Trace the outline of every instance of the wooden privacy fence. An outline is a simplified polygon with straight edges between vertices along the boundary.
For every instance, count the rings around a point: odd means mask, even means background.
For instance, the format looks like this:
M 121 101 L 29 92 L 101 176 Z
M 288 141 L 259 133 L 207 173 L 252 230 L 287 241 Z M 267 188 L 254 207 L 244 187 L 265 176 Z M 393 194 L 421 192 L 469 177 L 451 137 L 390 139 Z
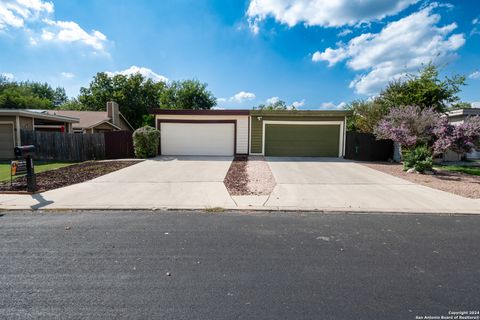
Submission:
M 21 139 L 22 145 L 36 145 L 36 151 L 35 159 L 44 160 L 73 161 L 79 161 L 126 158 L 133 158 L 133 143 L 130 131 L 121 131 L 102 133 L 85 134 L 75 133 L 47 132 L 21 130 Z
M 367 161 L 386 161 L 389 159 L 393 159 L 393 141 L 389 140 L 377 140 L 373 134 L 352 132 L 347 132 L 346 139 L 345 158 L 354 160 Z
M 105 159 L 105 148 L 104 137 L 102 133 L 86 134 L 65 133 L 57 132 L 27 131 L 21 130 L 21 139 L 22 145 L 27 145 L 31 144 L 36 146 L 36 154 L 34 158 L 44 160 L 75 161 L 80 161 Z

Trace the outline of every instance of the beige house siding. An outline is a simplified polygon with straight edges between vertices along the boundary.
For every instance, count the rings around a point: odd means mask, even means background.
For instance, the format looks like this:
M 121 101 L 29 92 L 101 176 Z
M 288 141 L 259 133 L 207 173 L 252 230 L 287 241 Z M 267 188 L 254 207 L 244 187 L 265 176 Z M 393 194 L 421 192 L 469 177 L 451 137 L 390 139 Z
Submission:
M 236 120 L 237 125 L 236 128 L 236 154 L 248 154 L 249 136 L 249 116 L 245 115 L 244 116 L 228 115 L 190 115 L 168 114 L 162 114 L 160 115 L 155 115 L 155 125 L 158 126 L 158 119 L 167 119 L 174 120 L 172 119 L 183 120 Z
M 34 120 L 33 118 L 25 117 L 19 117 L 20 127 L 21 130 L 34 130 L 33 124 Z
M 119 126 L 122 130 L 128 130 L 128 131 L 132 130 L 125 120 L 124 121 L 123 117 L 120 117 Z

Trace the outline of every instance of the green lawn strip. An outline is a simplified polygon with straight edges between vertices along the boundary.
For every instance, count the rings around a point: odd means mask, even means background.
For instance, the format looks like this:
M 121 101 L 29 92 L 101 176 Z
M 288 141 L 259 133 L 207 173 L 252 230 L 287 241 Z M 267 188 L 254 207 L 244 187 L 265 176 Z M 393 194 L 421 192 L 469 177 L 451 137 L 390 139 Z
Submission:
M 480 176 L 480 167 L 467 166 L 449 165 L 440 165 L 434 167 L 440 170 L 443 170 L 455 172 L 459 172 L 467 174 Z
M 35 173 L 38 173 L 65 167 L 76 163 L 64 162 L 36 162 L 35 165 Z M 1 163 L 0 164 L 0 182 L 9 181 L 10 179 L 10 163 L 7 163 L 3 162 Z M 16 178 L 15 176 L 14 179 Z

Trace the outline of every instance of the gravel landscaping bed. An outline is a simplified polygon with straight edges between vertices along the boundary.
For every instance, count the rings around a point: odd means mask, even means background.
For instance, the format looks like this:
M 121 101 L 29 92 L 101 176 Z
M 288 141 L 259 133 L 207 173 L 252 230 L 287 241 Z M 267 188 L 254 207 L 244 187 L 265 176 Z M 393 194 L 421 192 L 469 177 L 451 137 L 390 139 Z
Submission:
M 36 174 L 37 186 L 37 192 L 42 192 L 70 185 L 87 181 L 98 177 L 121 169 L 139 163 L 139 161 L 88 161 L 81 163 L 72 165 L 65 167 Z M 14 180 L 12 186 L 10 185 L 10 181 L 0 183 L 0 192 L 25 191 L 26 189 L 26 177 L 24 176 Z
M 480 199 L 480 176 L 471 175 L 459 172 L 454 172 L 436 169 L 434 175 L 429 175 L 409 173 L 404 172 L 401 164 L 395 163 L 359 163 L 376 170 L 402 178 L 415 183 L 469 198 Z
M 264 158 L 260 156 L 251 156 L 249 157 L 246 156 L 242 157 L 237 157 L 233 160 L 225 178 L 224 183 L 231 195 L 269 195 L 273 190 L 276 183 L 270 168 Z

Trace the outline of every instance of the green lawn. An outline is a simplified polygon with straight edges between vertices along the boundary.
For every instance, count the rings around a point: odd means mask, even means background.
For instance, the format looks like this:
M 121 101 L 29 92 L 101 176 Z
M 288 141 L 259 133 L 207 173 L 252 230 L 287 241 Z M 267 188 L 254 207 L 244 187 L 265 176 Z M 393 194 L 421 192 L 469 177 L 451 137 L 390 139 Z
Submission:
M 35 172 L 38 173 L 50 170 L 56 169 L 74 164 L 75 163 L 61 162 L 37 162 L 39 163 L 35 163 Z M 9 181 L 10 179 L 10 163 L 0 162 L 0 181 Z
M 456 172 L 460 172 L 472 175 L 475 175 L 480 176 L 480 167 L 468 166 L 448 165 L 440 165 L 435 167 L 438 169 Z

